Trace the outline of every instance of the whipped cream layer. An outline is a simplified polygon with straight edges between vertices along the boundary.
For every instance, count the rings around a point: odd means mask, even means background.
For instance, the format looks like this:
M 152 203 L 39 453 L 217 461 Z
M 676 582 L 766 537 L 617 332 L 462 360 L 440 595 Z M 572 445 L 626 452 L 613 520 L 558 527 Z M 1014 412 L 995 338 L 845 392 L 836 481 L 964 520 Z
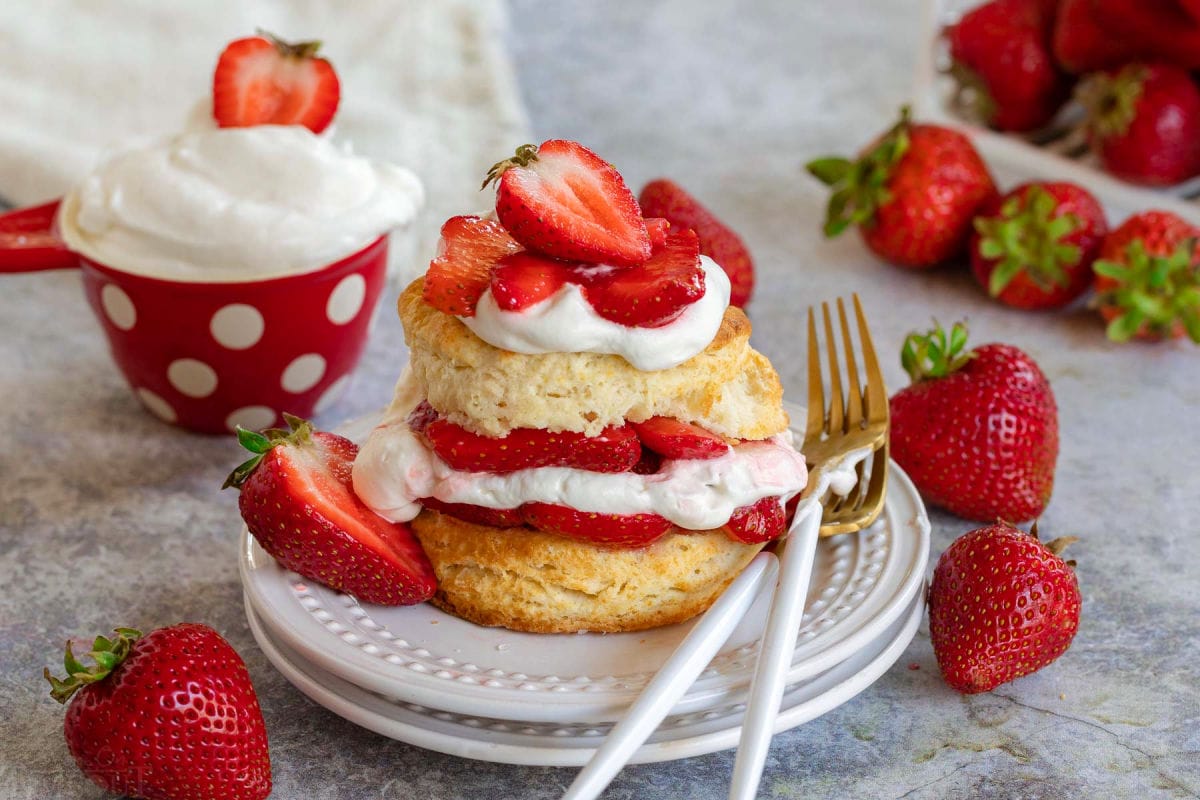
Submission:
M 566 283 L 551 297 L 520 311 L 507 311 L 499 308 L 489 289 L 479 298 L 474 317 L 460 317 L 464 324 L 482 340 L 498 348 L 524 354 L 567 353 L 617 354 L 641 371 L 654 371 L 675 367 L 705 350 L 718 331 L 730 298 L 731 284 L 723 269 L 705 255 L 699 258 L 705 275 L 705 292 L 701 298 L 685 308 L 679 316 L 664 326 L 653 328 L 627 326 L 602 318 L 585 299 L 581 286 Z
M 802 490 L 808 480 L 804 457 L 793 448 L 789 434 L 739 444 L 720 457 L 711 459 L 665 460 L 657 474 L 601 473 L 572 468 L 545 467 L 500 474 L 454 470 L 437 456 L 406 424 L 409 403 L 394 408 L 360 449 L 352 470 L 355 493 L 374 511 L 392 522 L 409 521 L 421 511 L 418 499 L 432 497 L 447 503 L 464 503 L 495 509 L 512 509 L 528 502 L 553 503 L 586 512 L 613 514 L 658 514 L 684 530 L 710 530 L 724 525 L 736 509 L 767 497 L 789 498 Z
M 64 198 L 57 225 L 69 248 L 117 270 L 169 279 L 208 282 L 253 280 L 312 271 L 352 254 L 381 235 L 410 222 L 425 201 L 420 179 L 405 168 L 362 158 L 301 126 L 265 126 L 196 130 L 114 156 Z

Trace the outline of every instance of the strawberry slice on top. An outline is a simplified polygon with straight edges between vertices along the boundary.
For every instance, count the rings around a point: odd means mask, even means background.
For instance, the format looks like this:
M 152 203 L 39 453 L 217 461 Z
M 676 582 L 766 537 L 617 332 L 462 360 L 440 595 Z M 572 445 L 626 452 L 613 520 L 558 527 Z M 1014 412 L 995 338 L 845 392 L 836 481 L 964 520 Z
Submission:
M 239 39 L 230 43 L 220 55 L 213 77 L 213 115 L 219 127 L 243 127 L 268 124 L 303 125 L 315 133 L 325 130 L 334 118 L 340 99 L 340 82 L 329 60 L 316 56 L 321 42 L 288 43 L 270 34 L 261 35 Z
M 519 251 L 520 247 L 498 221 L 475 216 L 458 216 L 448 219 L 441 229 L 442 251 L 432 260 L 424 280 L 423 299 L 433 307 L 448 314 L 465 317 L 474 316 L 477 301 L 489 285 L 493 268 L 503 258 Z
M 499 308 L 504 311 L 517 312 L 550 298 L 572 277 L 570 267 L 562 262 L 526 251 L 521 251 L 503 258 L 492 271 L 490 281 L 492 296 Z
M 661 327 L 676 319 L 686 307 L 698 301 L 705 293 L 704 271 L 700 266 L 698 237 L 690 230 L 668 233 L 662 246 L 656 249 L 648 261 L 636 267 L 614 270 L 599 270 L 583 267 L 576 270 L 586 299 L 600 317 L 631 327 Z
M 594 153 L 576 142 L 564 140 L 549 140 L 536 147 L 531 144 L 522 145 L 511 158 L 498 162 L 489 171 L 483 187 L 493 182 L 497 184 L 496 214 L 515 239 L 527 248 L 555 258 L 624 267 L 643 264 L 651 255 L 650 239 L 638 203 L 618 172 Z

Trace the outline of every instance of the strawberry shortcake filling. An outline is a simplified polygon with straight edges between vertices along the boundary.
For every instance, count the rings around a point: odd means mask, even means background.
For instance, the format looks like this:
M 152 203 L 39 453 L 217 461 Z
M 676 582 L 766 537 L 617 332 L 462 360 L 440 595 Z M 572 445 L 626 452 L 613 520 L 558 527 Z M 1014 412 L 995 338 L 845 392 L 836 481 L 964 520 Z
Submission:
M 523 526 L 609 546 L 644 547 L 675 528 L 696 532 L 724 528 L 732 538 L 754 544 L 775 538 L 784 532 L 784 503 L 803 489 L 807 475 L 804 459 L 785 434 L 762 440 L 730 442 L 693 424 L 664 417 L 609 427 L 597 436 L 523 428 L 502 437 L 482 437 L 438 415 L 424 402 L 410 412 L 396 410 L 370 435 L 354 465 L 355 492 L 378 513 L 394 522 L 411 520 L 424 506 L 471 522 L 498 527 Z

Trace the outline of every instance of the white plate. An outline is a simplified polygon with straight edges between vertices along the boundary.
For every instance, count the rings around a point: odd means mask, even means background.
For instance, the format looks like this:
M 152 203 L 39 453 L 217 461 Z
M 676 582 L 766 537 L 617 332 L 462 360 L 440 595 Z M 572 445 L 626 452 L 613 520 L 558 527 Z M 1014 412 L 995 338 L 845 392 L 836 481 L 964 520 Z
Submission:
M 477 626 L 426 605 L 394 608 L 366 605 L 283 569 L 242 530 L 240 567 L 246 595 L 272 636 L 300 653 L 306 661 L 361 687 L 409 702 L 457 713 L 536 722 L 604 722 L 618 719 L 688 631 L 692 622 L 636 633 L 559 635 L 527 634 Z M 821 541 L 789 681 L 805 680 L 845 660 L 903 614 L 922 582 L 928 558 L 929 526 L 919 495 L 905 475 L 893 463 L 886 509 L 879 522 L 866 532 Z M 746 616 L 710 665 L 671 713 L 678 716 L 727 704 L 750 682 L 757 642 L 765 625 L 766 596 Z M 804 419 L 803 413 L 792 407 L 793 419 Z
M 611 725 L 518 723 L 511 720 L 458 714 L 386 698 L 351 684 L 304 660 L 303 656 L 271 637 L 246 600 L 249 625 L 263 652 L 288 680 L 314 701 L 353 723 L 395 740 L 454 756 L 502 763 L 544 766 L 581 766 L 591 757 Z M 899 659 L 916 632 L 924 612 L 924 594 L 920 591 L 904 609 L 905 613 L 844 662 L 823 673 L 787 689 L 774 730 L 779 733 L 807 722 L 850 700 L 878 678 Z M 634 755 L 629 763 L 646 763 L 691 757 L 737 746 L 744 706 L 738 705 L 719 711 L 701 712 L 667 720 Z

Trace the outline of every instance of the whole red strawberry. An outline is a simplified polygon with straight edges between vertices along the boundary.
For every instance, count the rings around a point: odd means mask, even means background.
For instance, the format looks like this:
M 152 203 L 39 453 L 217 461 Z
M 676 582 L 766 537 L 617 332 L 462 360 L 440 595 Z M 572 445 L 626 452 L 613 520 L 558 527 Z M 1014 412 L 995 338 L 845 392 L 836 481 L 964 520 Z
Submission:
M 965 518 L 983 521 L 1002 519 L 1021 521 L 1039 517 L 1050 499 L 1059 444 L 1056 405 L 1049 383 L 1032 358 L 1014 346 L 990 343 L 966 352 L 967 330 L 957 323 L 948 334 L 940 325 L 926 335 L 910 334 L 902 347 L 902 362 L 914 382 L 890 398 L 892 458 L 907 472 L 926 501 Z
M 974 223 L 975 231 L 971 243 L 971 266 L 975 277 L 991 296 L 1010 306 L 1025 309 L 1046 309 L 1064 306 L 1084 293 L 1092 282 L 1092 263 L 1097 257 L 1107 229 L 1104 212 L 1097 200 L 1083 188 L 1067 182 L 1035 182 L 1022 185 L 984 205 Z
M 1097 23 L 1112 34 L 1112 38 L 1126 42 L 1139 53 L 1141 58 L 1159 60 L 1187 69 L 1200 68 L 1200 23 L 1187 8 L 1188 0 L 1091 0 L 1091 11 Z
M 1065 70 L 1076 75 L 1103 69 L 1117 67 L 1146 55 L 1138 44 L 1101 26 L 1093 7 L 1096 0 L 1060 0 L 1057 6 L 1052 42 L 1052 50 L 1057 62 Z
M 1099 259 L 1093 266 L 1095 273 L 1096 307 L 1107 323 L 1107 335 L 1112 340 L 1122 342 L 1135 338 L 1151 341 L 1187 336 L 1200 344 L 1200 249 L 1196 246 L 1200 231 L 1173 213 L 1162 211 L 1148 211 L 1133 216 L 1111 233 L 1104 242 Z
M 940 126 L 911 123 L 907 107 L 903 109 L 900 121 L 855 161 L 835 157 L 815 160 L 806 165 L 809 172 L 834 190 L 829 202 L 824 230 L 826 237 L 836 236 L 852 225 L 857 225 L 868 247 L 884 259 L 899 266 L 916 269 L 929 268 L 965 254 L 972 221 L 981 204 L 995 195 L 996 189 L 989 171 L 969 140 L 962 133 Z
M 214 630 L 204 625 L 185 623 L 153 631 L 145 636 L 133 629 L 117 628 L 115 638 L 97 637 L 89 654 L 96 664 L 87 668 L 76 659 L 68 642 L 64 661 L 67 677 L 61 680 L 44 671 L 55 699 L 69 705 L 63 727 L 69 750 L 83 773 L 107 791 L 147 800 L 261 800 L 271 793 L 271 773 L 267 737 L 261 712 L 244 663 L 230 645 Z
M 317 56 L 321 42 L 288 43 L 269 34 L 233 40 L 220 55 L 213 77 L 213 115 L 219 127 L 240 127 L 269 124 L 285 125 L 292 124 L 304 125 L 318 134 L 332 123 L 340 100 L 340 82 L 330 62 Z
M 1058 67 L 1051 52 L 1053 10 L 1042 0 L 992 0 L 972 9 L 946 31 L 952 62 L 951 72 L 957 79 L 962 90 L 960 98 L 972 105 L 973 115 L 989 126 L 1005 131 L 1030 131 L 1045 126 L 1069 97 L 1071 81 Z
M 645 185 L 639 194 L 638 201 L 645 217 L 666 219 L 671 225 L 695 231 L 699 239 L 700 253 L 709 257 L 725 271 L 732 285 L 730 305 L 744 307 L 752 295 L 755 274 L 753 262 L 748 249 L 740 237 L 690 194 L 672 180 L 658 178 Z
M 1068 649 L 1078 629 L 1081 599 L 1073 563 L 1063 561 L 1058 554 L 1075 539 L 1068 536 L 1043 545 L 1036 537 L 1036 524 L 1031 535 L 1003 522 L 968 532 L 951 544 L 938 560 L 928 597 L 932 645 L 944 679 L 954 690 L 969 694 L 989 691 L 1000 685 L 1036 671 L 1057 659 Z
M 493 165 L 483 184 L 496 183 L 496 215 L 516 241 L 527 248 L 555 258 L 624 267 L 641 265 L 651 256 L 651 248 L 647 229 L 637 202 L 616 169 L 580 143 L 564 140 L 549 140 L 538 146 L 528 144 L 518 147 L 514 156 Z
M 1168 64 L 1144 64 L 1134 63 L 1115 71 L 1096 74 L 1080 85 L 1079 98 L 1088 111 L 1087 127 L 1090 142 L 1106 169 L 1123 180 L 1146 185 L 1171 185 L 1200 174 L 1200 92 L 1187 70 Z
M 272 429 L 260 434 L 238 428 L 239 443 L 256 455 L 238 467 L 227 479 L 223 487 L 240 487 L 239 509 L 251 535 L 285 568 L 366 602 L 387 605 L 411 605 L 431 598 L 437 586 L 433 568 L 410 528 L 402 523 L 392 523 L 376 514 L 359 499 L 352 486 L 352 467 L 358 448 L 344 437 L 314 430 L 310 424 L 285 413 L 290 431 Z

